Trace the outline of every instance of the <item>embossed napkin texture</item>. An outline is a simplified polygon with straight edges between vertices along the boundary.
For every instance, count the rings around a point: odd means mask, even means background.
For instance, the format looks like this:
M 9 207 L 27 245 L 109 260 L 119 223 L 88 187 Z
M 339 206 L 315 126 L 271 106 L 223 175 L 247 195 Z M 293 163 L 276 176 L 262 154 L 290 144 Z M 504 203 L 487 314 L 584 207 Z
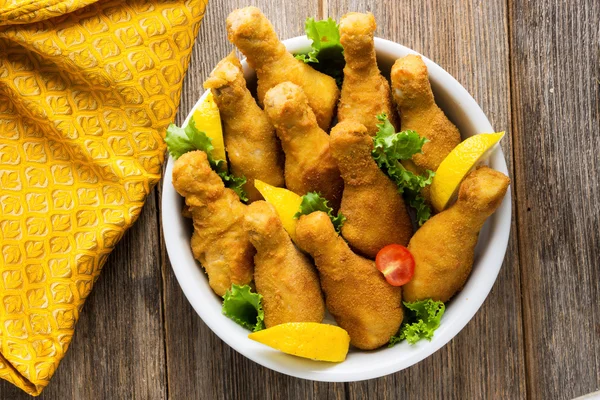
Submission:
M 174 120 L 191 51 L 207 2 L 202 0 L 0 0 L 0 376 L 33 395 L 39 395 L 49 381 L 67 350 L 84 303 L 110 252 L 138 216 L 147 195 L 160 178 L 165 148 L 163 137 L 167 125 Z

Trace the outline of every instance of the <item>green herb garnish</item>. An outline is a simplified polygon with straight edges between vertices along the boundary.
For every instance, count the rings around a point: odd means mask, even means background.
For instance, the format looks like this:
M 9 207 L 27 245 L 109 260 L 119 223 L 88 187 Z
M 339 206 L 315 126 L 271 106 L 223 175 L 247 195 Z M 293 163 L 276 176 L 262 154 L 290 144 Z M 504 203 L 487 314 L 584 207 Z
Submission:
M 264 329 L 264 312 L 262 306 L 262 296 L 257 293 L 252 293 L 249 285 L 240 286 L 232 283 L 231 289 L 227 291 L 223 298 L 222 313 L 240 325 L 254 332 Z
M 411 159 L 413 155 L 422 152 L 422 147 L 428 140 L 419 136 L 417 132 L 410 130 L 397 133 L 385 114 L 376 116 L 382 122 L 377 125 L 379 129 L 374 139 L 374 148 L 371 154 L 378 165 L 397 185 L 399 193 L 403 194 L 409 205 L 415 209 L 419 226 L 429 219 L 431 210 L 420 193 L 422 188 L 430 185 L 435 174 L 433 171 L 427 170 L 425 176 L 415 174 L 404 167 L 400 161 Z
M 336 79 L 338 86 L 341 86 L 343 79 L 343 69 L 345 65 L 345 61 L 343 55 L 343 48 L 340 42 L 340 35 L 338 26 L 334 20 L 330 18 L 326 20 L 317 21 L 313 18 L 307 18 L 305 25 L 305 29 L 307 37 L 312 40 L 311 49 L 308 53 L 294 55 L 296 58 L 309 64 L 315 69 Z
M 328 201 L 315 192 L 310 192 L 303 196 L 299 211 L 294 216 L 297 220 L 300 216 L 309 214 L 316 211 L 321 211 L 326 213 L 331 220 L 336 231 L 339 233 L 346 219 L 340 212 L 337 216 L 334 216 L 332 208 L 328 206 Z
M 426 339 L 430 341 L 434 334 L 434 331 L 440 326 L 440 322 L 445 310 L 444 302 L 427 299 L 427 300 L 412 302 L 402 302 L 406 308 L 404 320 L 397 334 L 391 337 L 389 343 L 388 347 L 391 347 L 400 342 L 406 339 L 410 344 L 414 344 L 422 339 Z

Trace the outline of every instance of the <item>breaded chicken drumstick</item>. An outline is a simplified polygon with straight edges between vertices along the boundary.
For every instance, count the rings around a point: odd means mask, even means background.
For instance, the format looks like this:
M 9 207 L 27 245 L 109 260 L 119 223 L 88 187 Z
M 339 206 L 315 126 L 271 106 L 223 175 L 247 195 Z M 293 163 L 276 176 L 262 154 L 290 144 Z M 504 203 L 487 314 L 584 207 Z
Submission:
M 429 219 L 414 235 L 408 246 L 415 260 L 415 269 L 413 279 L 403 286 L 405 301 L 416 301 L 430 298 L 445 302 L 461 289 L 470 275 L 474 260 L 474 253 L 480 231 L 486 219 L 496 211 L 505 195 L 510 181 L 504 174 L 486 167 L 482 167 L 468 174 L 459 189 L 458 199 L 454 205 Z
M 389 83 L 381 74 L 377 64 L 374 42 L 374 32 L 376 28 L 375 19 L 371 13 L 365 14 L 352 12 L 343 16 L 339 25 L 341 43 L 344 49 L 344 56 L 346 63 L 344 69 L 344 77 L 338 109 L 338 121 L 344 121 L 350 119 L 357 121 L 364 125 L 371 136 L 377 134 L 377 115 L 385 113 L 394 127 L 398 127 L 396 114 L 393 110 Z
M 278 215 L 272 205 L 264 201 L 257 201 L 248 206 L 244 222 L 244 228 L 257 251 L 254 258 L 255 264 L 254 276 L 257 292 L 263 296 L 263 304 L 265 315 L 265 323 L 267 328 L 280 324 L 290 322 L 319 322 L 323 320 L 325 308 L 318 276 L 314 266 L 307 256 L 297 249 L 284 229 Z
M 314 212 L 300 217 L 296 231 L 297 241 L 300 247 L 312 255 L 320 274 L 322 288 L 325 294 L 327 308 L 340 326 L 348 332 L 351 344 L 360 349 L 368 350 L 377 348 L 387 343 L 392 335 L 396 334 L 404 317 L 401 305 L 401 288 L 388 284 L 373 262 L 354 254 L 342 237 L 337 234 L 328 215 L 322 212 Z
M 344 188 L 340 212 L 347 218 L 342 228 L 342 234 L 352 247 L 365 256 L 374 259 L 380 249 L 389 244 L 396 243 L 406 246 L 412 235 L 412 224 L 402 197 L 398 192 L 397 187 L 379 168 L 372 157 L 373 141 L 363 124 L 350 120 L 338 123 L 332 130 L 330 144 L 333 156 L 337 163 L 344 181 Z
M 415 165 L 423 170 L 428 169 L 435 172 L 443 160 L 450 152 L 456 146 L 460 143 L 461 137 L 457 128 L 446 116 L 435 102 L 428 77 L 427 67 L 420 56 L 411 54 L 397 60 L 393 66 L 391 72 L 392 93 L 400 115 L 402 130 L 414 130 L 422 137 L 426 137 L 430 141 L 422 146 L 422 154 L 416 154 L 411 158 Z
M 305 92 L 309 103 L 315 114 L 320 127 L 325 130 L 329 129 L 334 110 L 340 94 L 334 79 L 314 69 L 302 61 L 295 59 L 293 55 L 287 51 L 285 47 L 279 40 L 271 24 L 257 7 L 246 7 L 232 11 L 227 18 L 227 30 L 229 40 L 245 55 L 250 66 L 256 70 L 258 81 L 257 93 L 259 104 L 263 104 L 264 96 L 269 89 L 282 82 L 289 81 L 301 86 Z
M 300 195 L 315 191 L 327 199 L 334 210 L 339 209 L 342 195 L 343 183 L 338 167 L 330 152 L 329 135 L 319 127 L 313 112 L 302 89 L 298 86 L 290 82 L 284 82 L 270 89 L 265 96 L 265 110 L 270 121 L 275 127 L 285 154 L 285 181 L 288 189 Z
M 250 201 L 261 200 L 262 196 L 254 186 L 254 179 L 259 179 L 271 185 L 279 187 L 284 186 L 283 163 L 283 153 L 274 129 L 263 110 L 259 107 L 246 86 L 241 64 L 233 53 L 219 62 L 203 86 L 211 90 L 220 113 L 224 129 L 224 140 L 232 172 L 236 176 L 245 176 L 247 180 L 244 189 Z
M 247 206 L 241 203 L 237 194 L 233 191 L 225 187 L 220 177 L 211 169 L 204 151 L 194 151 L 183 154 L 175 163 L 173 169 L 173 184 L 178 193 L 184 197 L 193 219 L 194 230 L 191 241 L 193 255 L 202 265 L 208 275 L 209 284 L 217 295 L 223 296 L 233 283 L 240 285 L 249 284 L 253 278 L 253 259 L 255 250 L 242 226 L 242 222 Z

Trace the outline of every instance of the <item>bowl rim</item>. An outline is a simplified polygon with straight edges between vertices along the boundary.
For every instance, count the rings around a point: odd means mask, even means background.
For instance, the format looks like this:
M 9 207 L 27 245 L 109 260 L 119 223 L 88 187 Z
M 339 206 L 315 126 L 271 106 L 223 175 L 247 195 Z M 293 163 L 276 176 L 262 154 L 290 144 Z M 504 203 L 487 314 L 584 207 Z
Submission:
M 248 331 L 240 327 L 216 310 L 206 306 L 206 301 L 215 296 L 209 288 L 204 273 L 195 261 L 190 263 L 191 250 L 189 244 L 189 235 L 180 222 L 183 218 L 177 205 L 182 203 L 182 199 L 172 185 L 173 159 L 169 155 L 163 181 L 161 205 L 161 218 L 167 253 L 177 280 L 190 304 L 208 327 L 222 340 L 239 353 L 260 365 L 284 374 L 304 379 L 327 382 L 346 382 L 370 379 L 394 373 L 409 367 L 430 356 L 454 338 L 475 315 L 492 289 L 504 260 L 510 233 L 512 207 L 510 186 L 501 205 L 493 216 L 486 223 L 486 227 L 493 219 L 494 226 L 485 245 L 484 254 L 475 260 L 472 274 L 461 292 L 453 300 L 431 342 L 422 341 L 410 347 L 405 341 L 391 349 L 383 348 L 369 352 L 362 351 L 351 353 L 345 362 L 333 365 L 299 358 L 267 349 L 247 338 Z M 475 124 L 477 132 L 494 132 L 489 121 L 475 100 L 459 82 L 441 67 L 426 57 L 421 55 L 428 68 L 430 80 L 445 90 L 460 110 L 468 109 L 469 122 Z M 396 58 L 408 54 L 420 54 L 415 51 L 392 41 L 376 37 L 375 44 L 377 54 Z M 288 50 L 292 52 L 305 51 L 312 42 L 305 36 L 299 36 L 282 41 Z M 497 170 L 508 175 L 508 169 L 501 147 L 497 146 L 489 158 L 489 163 Z M 355 356 L 359 367 L 354 369 L 338 368 L 348 362 L 352 354 L 366 354 Z M 197 106 L 209 92 L 205 91 L 186 117 L 183 125 L 187 124 Z M 250 71 L 245 60 L 241 60 L 246 74 Z M 240 333 L 246 334 L 244 340 L 240 340 Z M 485 269 L 477 268 L 481 263 L 485 264 Z M 457 307 L 455 303 L 462 303 L 464 307 Z M 203 293 L 208 286 L 210 293 Z M 395 352 L 401 357 L 392 357 Z

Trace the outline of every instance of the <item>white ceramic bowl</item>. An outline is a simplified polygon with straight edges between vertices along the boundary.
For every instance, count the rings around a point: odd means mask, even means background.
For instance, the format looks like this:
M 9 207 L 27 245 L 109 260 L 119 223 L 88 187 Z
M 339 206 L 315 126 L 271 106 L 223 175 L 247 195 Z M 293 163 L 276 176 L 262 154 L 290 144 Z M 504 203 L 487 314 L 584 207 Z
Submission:
M 204 322 L 227 344 L 248 358 L 268 368 L 296 377 L 318 381 L 341 382 L 370 379 L 393 373 L 408 367 L 429 356 L 450 341 L 469 321 L 481 306 L 493 286 L 503 261 L 509 237 L 511 214 L 511 197 L 510 188 L 499 209 L 486 223 L 480 235 L 472 273 L 464 288 L 448 304 L 440 326 L 431 341 L 423 340 L 412 346 L 405 341 L 391 348 L 384 347 L 374 351 L 360 351 L 351 349 L 346 360 L 338 364 L 313 361 L 284 354 L 248 339 L 248 331 L 221 314 L 222 300 L 214 294 L 200 265 L 194 259 L 190 248 L 191 222 L 180 215 L 184 200 L 176 192 L 172 184 L 173 159 L 169 158 L 164 178 L 162 202 L 162 220 L 168 254 L 177 279 L 187 298 Z M 464 139 L 479 133 L 489 133 L 494 131 L 484 113 L 469 93 L 448 73 L 432 61 L 423 57 L 428 68 L 429 76 L 437 103 L 458 127 Z M 393 42 L 376 38 L 375 43 L 379 65 L 383 73 L 389 75 L 389 70 L 397 58 L 416 52 Z M 311 42 L 303 36 L 283 41 L 288 50 L 294 53 L 308 50 Z M 502 152 L 499 146 L 490 156 L 488 163 L 491 167 L 508 175 L 507 166 Z M 254 80 L 254 72 L 242 61 L 246 78 Z M 191 112 L 185 120 L 184 126 L 192 116 Z

